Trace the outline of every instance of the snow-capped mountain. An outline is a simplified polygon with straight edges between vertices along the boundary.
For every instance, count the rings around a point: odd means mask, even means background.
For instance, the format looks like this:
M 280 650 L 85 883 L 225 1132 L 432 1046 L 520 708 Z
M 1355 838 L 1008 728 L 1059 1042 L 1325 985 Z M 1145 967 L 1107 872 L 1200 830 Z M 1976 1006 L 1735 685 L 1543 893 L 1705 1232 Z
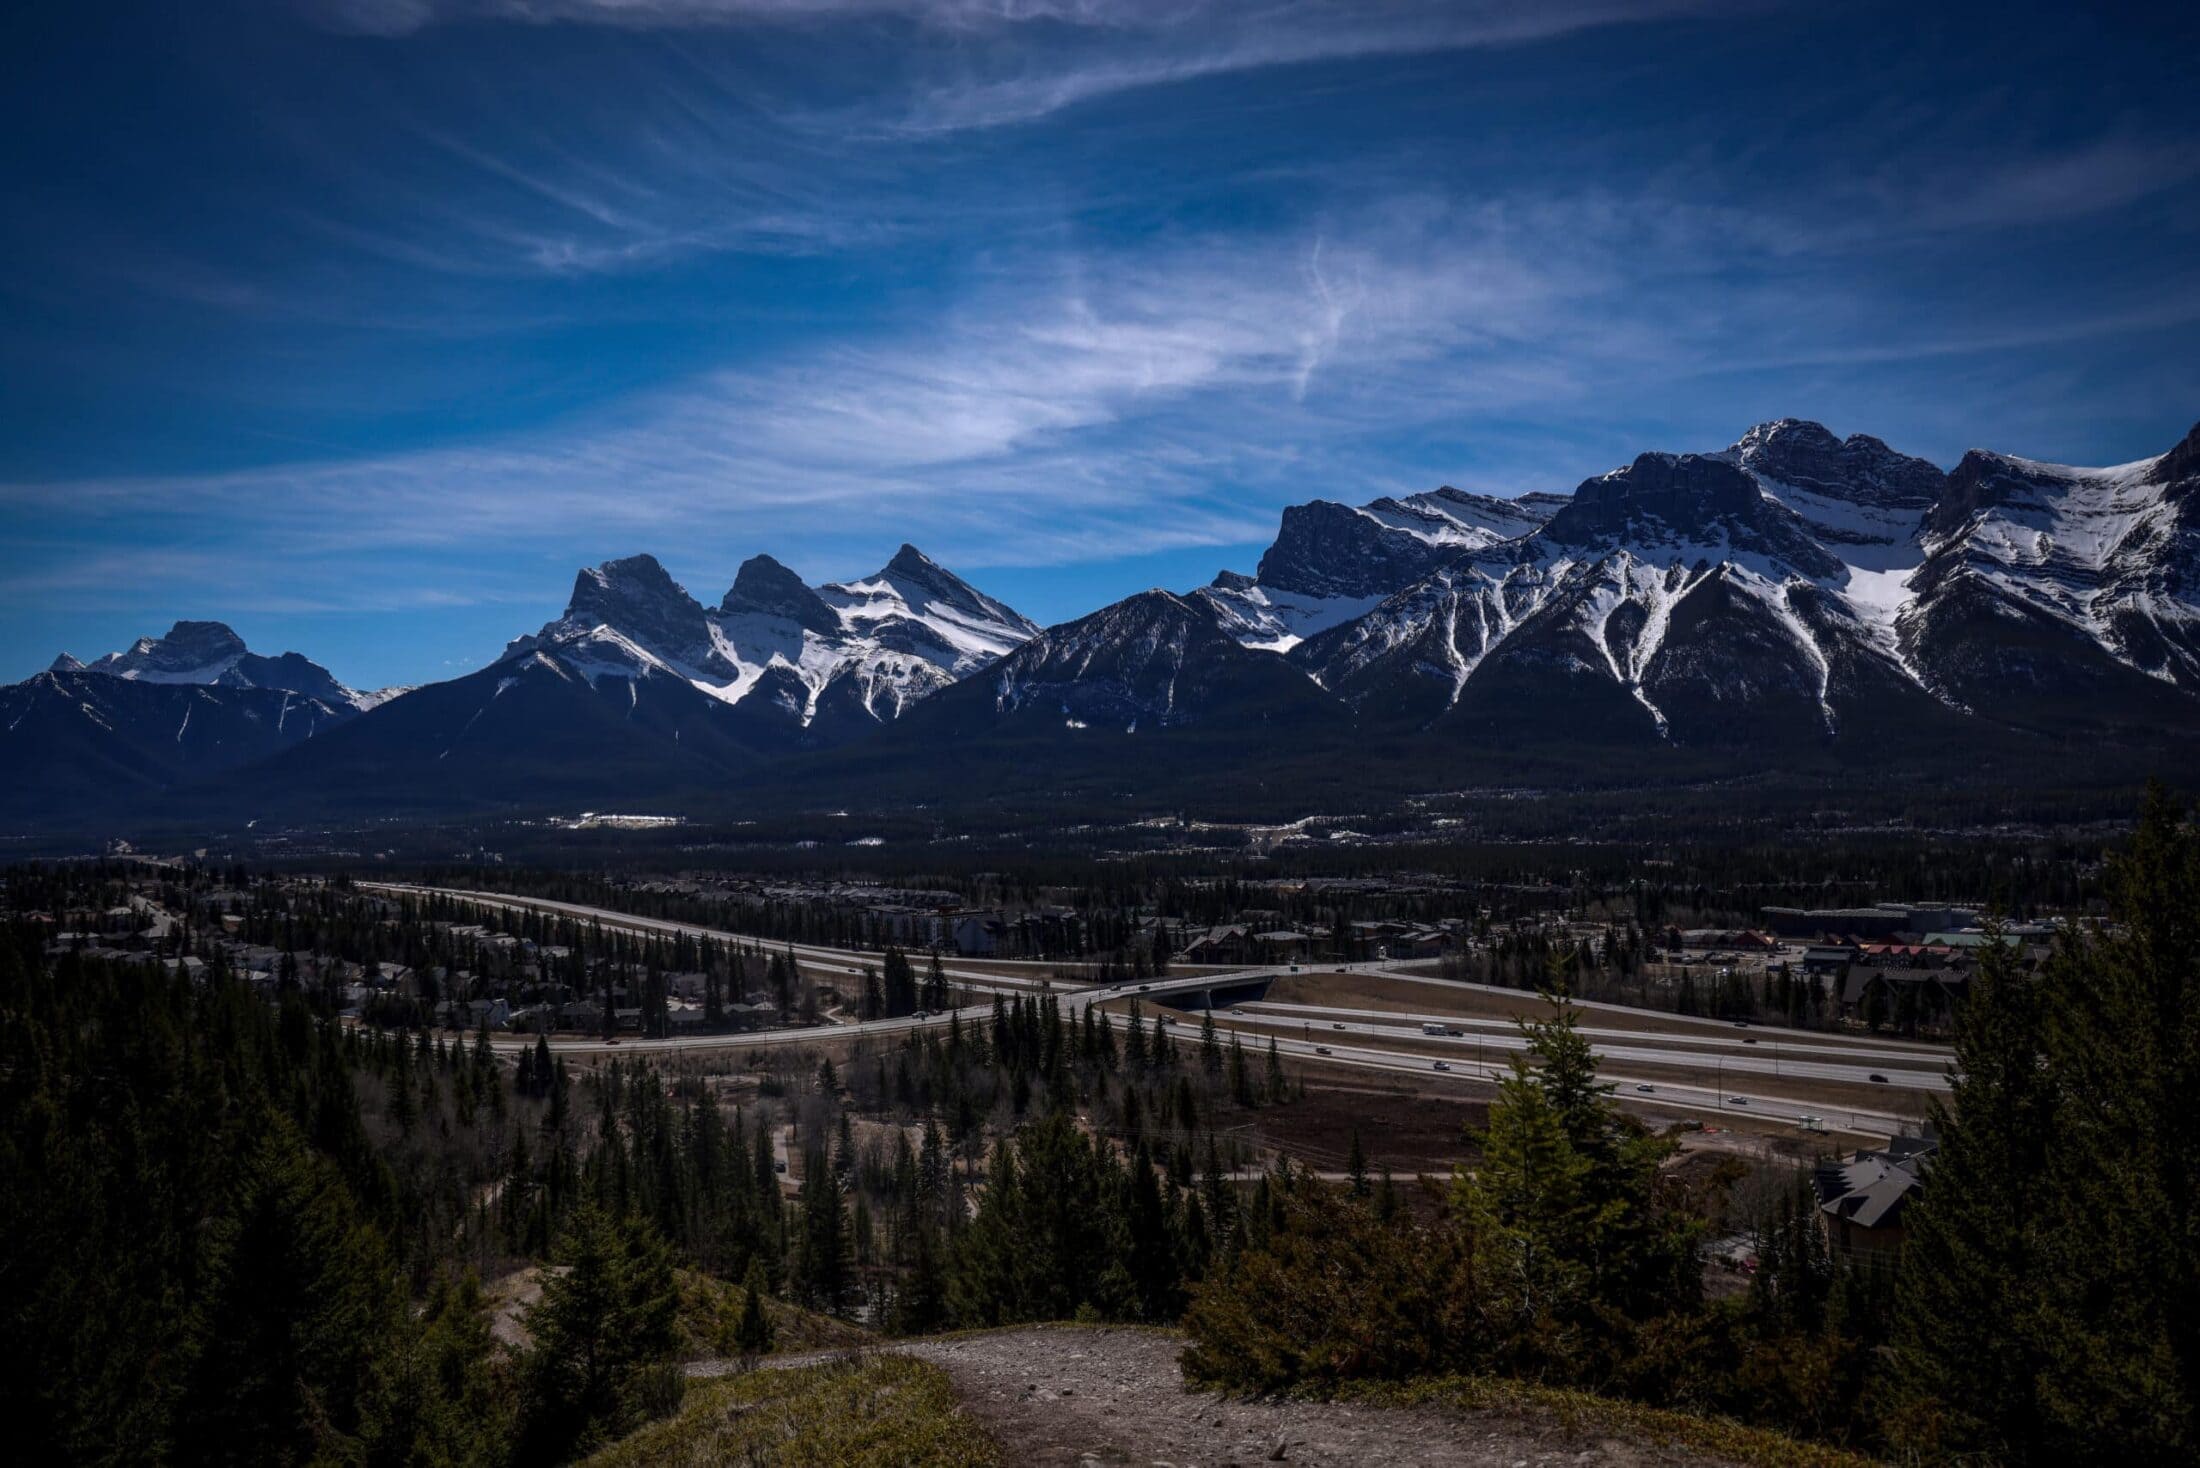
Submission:
M 699 603 L 646 555 L 581 571 L 566 612 L 477 674 L 413 691 L 364 712 L 287 688 L 323 671 L 295 655 L 260 659 L 219 624 L 188 624 L 86 667 L 70 661 L 0 693 L 0 811 L 141 809 L 146 793 L 195 784 L 208 811 L 416 811 L 661 800 L 740 804 L 767 788 L 790 800 L 908 799 L 942 811 L 988 799 L 1027 813 L 1252 791 L 1267 809 L 1319 787 L 1340 801 L 1453 785 L 1505 760 L 1542 778 L 1624 784 L 1634 773 L 1892 769 L 1949 789 L 2059 769 L 2076 739 L 2106 779 L 2189 762 L 2200 742 L 2200 428 L 2166 454 L 2107 469 L 2073 468 L 1975 450 L 1948 473 L 1872 439 L 1783 418 L 1709 454 L 1647 453 L 1564 494 L 1495 501 L 1448 490 L 1407 498 L 1293 507 L 1256 577 L 1229 574 L 1188 595 L 1149 590 L 1044 631 L 906 546 L 873 577 L 813 587 L 768 556 L 751 558 L 715 607 Z
M 1650 454 L 1587 482 L 1535 532 L 1460 556 L 1361 616 L 1294 647 L 1291 659 L 1363 712 L 1428 725 L 1513 726 L 1527 705 L 1579 736 L 1585 729 L 1693 743 L 1837 738 L 1858 717 L 1873 730 L 1906 709 L 1913 721 L 1976 708 L 1994 692 L 2022 692 L 2010 722 L 2093 706 L 2113 690 L 2134 716 L 2151 721 L 2199 715 L 2196 638 L 2193 439 L 2171 454 L 2110 470 L 2074 470 L 1974 452 L 1950 475 L 1862 435 L 1840 441 L 1817 424 L 1786 420 L 1758 426 L 1715 455 Z
M 1318 633 L 1354 618 L 1463 554 L 1529 534 L 1565 502 L 1563 496 L 1538 493 L 1511 500 L 1445 488 L 1404 498 L 1384 497 L 1358 507 L 1323 500 L 1285 508 L 1278 537 L 1263 557 L 1254 577 L 1226 571 L 1195 594 L 1211 602 L 1232 634 L 1246 645 L 1281 652 Z
M 1921 536 L 1922 564 L 1906 578 L 1892 619 L 1901 653 L 1923 683 L 1950 701 L 1984 710 L 2043 703 L 2072 715 L 2104 721 L 2192 712 L 2186 696 L 2200 694 L 2200 426 L 2161 456 L 2109 468 L 2077 468 L 1973 450 L 1953 470 Z
M 508 647 L 505 661 L 533 652 L 547 653 L 590 680 L 649 668 L 676 674 L 713 699 L 743 708 L 758 735 L 775 729 L 792 744 L 835 743 L 896 717 L 913 703 L 997 659 L 1037 631 L 1036 626 L 906 544 L 872 577 L 815 588 L 765 554 L 746 561 L 717 608 L 705 608 L 646 554 L 580 571 L 565 615 Z
M 1646 453 L 1626 467 L 1589 480 L 1536 532 L 1463 557 L 1359 619 L 1293 650 L 1293 659 L 1355 706 L 1424 723 L 1449 715 L 1468 721 L 1527 702 L 1580 728 L 1583 715 L 1631 737 L 1672 737 L 1677 716 L 1688 734 L 1701 725 L 1739 732 L 1732 711 L 1778 704 L 1781 718 L 1813 730 L 1831 726 L 1830 664 L 1812 627 L 1827 620 L 1823 600 L 1802 590 L 1842 580 L 1843 567 L 1793 510 L 1767 495 L 1749 473 L 1722 457 Z
M 110 653 L 85 663 L 64 652 L 51 665 L 54 672 L 82 671 L 152 684 L 195 685 L 283 690 L 307 696 L 334 708 L 360 713 L 406 691 L 402 688 L 362 691 L 345 686 L 326 669 L 294 651 L 271 657 L 252 652 L 234 630 L 219 621 L 176 621 L 165 636 L 141 638 L 125 651 Z

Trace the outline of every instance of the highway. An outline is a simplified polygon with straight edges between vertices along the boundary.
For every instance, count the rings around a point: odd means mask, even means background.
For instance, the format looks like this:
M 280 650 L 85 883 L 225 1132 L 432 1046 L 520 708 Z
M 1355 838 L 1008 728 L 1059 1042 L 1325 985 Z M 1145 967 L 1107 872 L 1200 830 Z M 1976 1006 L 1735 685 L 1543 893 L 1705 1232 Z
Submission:
M 1892 1060 L 1879 1050 L 1793 1042 L 1759 1029 L 1757 1039 L 1681 1035 L 1653 1036 L 1640 1032 L 1582 1026 L 1578 1029 L 1599 1059 L 1717 1069 L 1733 1075 L 1758 1074 L 1861 1084 L 1898 1084 L 1907 1089 L 1948 1091 L 1947 1059 L 1919 1068 L 1917 1054 L 1899 1051 Z M 1437 1014 L 1417 1015 L 1307 1005 L 1246 1002 L 1222 1013 L 1236 1017 L 1240 1024 L 1280 1033 L 1317 1024 L 1327 1029 L 1379 1038 L 1406 1039 L 1420 1045 L 1509 1051 L 1525 1049 L 1525 1041 L 1510 1021 Z M 1419 1027 L 1424 1022 L 1440 1023 L 1459 1034 L 1429 1035 Z M 1829 1061 L 1827 1056 L 1844 1056 L 1849 1063 Z M 1888 1077 L 1885 1082 L 1873 1082 L 1874 1074 Z
M 1583 1025 L 1606 1081 L 1631 1105 L 1796 1123 L 1808 1120 L 1847 1130 L 1891 1136 L 1911 1119 L 1901 1112 L 1766 1094 L 1754 1085 L 1766 1078 L 1877 1085 L 1869 1076 L 1885 1074 L 1890 1094 L 1947 1091 L 1949 1051 L 1923 1045 L 1755 1027 L 1750 1037 L 1726 1022 L 1702 1019 L 1703 1035 Z M 1432 1083 L 1483 1084 L 1509 1075 L 1508 1057 L 1526 1046 L 1511 1021 L 1444 1013 L 1410 1014 L 1350 1007 L 1250 1001 L 1215 1011 L 1218 1025 L 1242 1030 L 1260 1050 L 1271 1037 L 1282 1055 L 1340 1069 L 1418 1074 Z M 1102 988 L 1061 988 L 1048 973 L 1016 974 L 943 962 L 944 975 L 959 988 L 992 994 L 1052 992 L 1071 1019 L 1093 1006 L 1136 998 L 1150 1002 L 1339 968 L 1281 965 L 1175 974 Z M 990 1003 L 924 1015 L 825 1026 L 655 1039 L 554 1038 L 559 1054 L 603 1055 L 756 1050 L 889 1037 L 945 1026 L 956 1013 L 968 1024 L 990 1020 Z M 360 887 L 396 895 L 435 895 L 508 911 L 537 910 L 636 933 L 690 936 L 795 955 L 805 969 L 852 975 L 879 963 L 881 955 L 807 945 L 771 943 L 711 928 L 560 902 L 459 889 L 362 882 Z M 1447 989 L 1466 988 L 1519 997 L 1521 991 L 1462 984 L 1369 962 L 1340 968 Z M 1661 1073 L 1675 1067 L 1722 1072 L 1719 1085 L 1673 1083 Z M 492 1044 L 504 1050 L 534 1044 L 529 1034 L 492 1035 Z M 1611 1004 L 1580 1004 L 1590 1017 L 1642 1013 Z M 1179 1045 L 1193 1040 L 1196 1028 L 1179 1017 L 1175 1031 Z M 1421 1023 L 1440 1023 L 1463 1034 L 1424 1035 Z M 1125 1015 L 1101 1011 L 1113 1028 L 1127 1028 Z M 1429 1047 L 1458 1049 L 1457 1060 L 1426 1053 Z M 1385 1041 L 1410 1041 L 1416 1051 L 1384 1047 Z

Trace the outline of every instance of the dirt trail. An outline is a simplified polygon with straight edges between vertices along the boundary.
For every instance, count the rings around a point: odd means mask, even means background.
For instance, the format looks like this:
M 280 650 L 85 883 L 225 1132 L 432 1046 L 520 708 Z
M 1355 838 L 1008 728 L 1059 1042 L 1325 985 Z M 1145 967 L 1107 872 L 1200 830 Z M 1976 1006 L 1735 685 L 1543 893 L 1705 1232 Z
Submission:
M 1006 1463 L 1032 1466 L 1136 1465 L 1140 1468 L 1201 1468 L 1281 1462 L 1305 1465 L 1441 1465 L 1445 1468 L 1526 1468 L 1574 1463 L 1599 1468 L 1641 1468 L 1708 1461 L 1683 1452 L 1577 1433 L 1519 1414 L 1294 1402 L 1226 1400 L 1211 1393 L 1187 1393 L 1176 1361 L 1182 1339 L 1161 1331 L 1047 1326 L 901 1343 L 891 1348 L 943 1366 L 966 1406 L 1000 1442 Z M 731 1368 L 729 1363 L 699 1363 L 690 1374 L 707 1375 Z M 826 1358 L 771 1358 L 767 1368 Z

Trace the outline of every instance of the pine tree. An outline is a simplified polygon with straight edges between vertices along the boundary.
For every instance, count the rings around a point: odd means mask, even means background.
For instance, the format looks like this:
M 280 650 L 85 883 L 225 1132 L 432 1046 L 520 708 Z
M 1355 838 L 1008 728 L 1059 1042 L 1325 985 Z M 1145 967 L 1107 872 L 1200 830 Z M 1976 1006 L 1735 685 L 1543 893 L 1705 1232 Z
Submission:
M 618 1223 L 592 1204 L 583 1203 L 573 1214 L 553 1256 L 563 1269 L 545 1274 L 542 1298 L 524 1317 L 533 1344 L 525 1359 L 526 1395 L 522 1456 L 531 1461 L 554 1461 L 626 1433 L 677 1406 L 683 1382 L 676 1365 L 678 1296 L 669 1249 L 646 1222 L 634 1217 Z
M 769 1291 L 769 1284 L 761 1261 L 752 1259 L 745 1276 L 743 1306 L 735 1328 L 734 1341 L 737 1350 L 745 1356 L 756 1356 L 770 1353 L 777 1333 L 763 1302 Z
M 906 1016 L 918 1008 L 915 975 L 906 953 L 898 947 L 889 946 L 885 951 L 883 961 L 882 994 L 885 1014 L 890 1017 Z
M 2041 1073 L 2043 998 L 1996 938 L 1985 947 L 1957 1024 L 1950 1096 L 1930 1102 L 1932 1119 L 1941 1139 L 1924 1196 L 1905 1211 L 1905 1242 L 1889 1390 L 1900 1404 L 1894 1435 L 1921 1451 L 1973 1451 L 2001 1460 L 2022 1461 L 2041 1437 L 2036 1382 L 2042 1364 L 2028 1324 L 2040 1265 L 2029 1235 L 2035 1187 L 2044 1179 L 2053 1114 L 2050 1078 Z

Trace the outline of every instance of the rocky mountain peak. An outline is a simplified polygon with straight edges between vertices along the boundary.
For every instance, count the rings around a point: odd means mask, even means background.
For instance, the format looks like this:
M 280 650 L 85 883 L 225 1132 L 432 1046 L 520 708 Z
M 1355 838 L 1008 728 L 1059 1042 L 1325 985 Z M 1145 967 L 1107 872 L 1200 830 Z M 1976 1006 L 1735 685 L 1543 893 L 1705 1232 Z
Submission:
M 1779 486 L 1785 486 L 1849 503 L 1891 509 L 1926 510 L 1936 502 L 1945 476 L 1931 462 L 1899 453 L 1877 438 L 1859 434 L 1841 440 L 1817 422 L 1788 418 L 1753 426 L 1721 456 Z
M 1278 536 L 1259 562 L 1256 579 L 1266 587 L 1310 597 L 1364 597 L 1388 595 L 1416 581 L 1460 553 L 1460 547 L 1435 541 L 1384 523 L 1374 515 L 1337 502 L 1318 500 L 1284 508 Z
M 732 585 L 721 602 L 721 612 L 733 615 L 751 613 L 784 618 L 808 629 L 827 634 L 837 633 L 842 625 L 839 615 L 792 570 L 767 554 L 758 554 L 743 562 Z
M 538 636 L 559 640 L 603 626 L 654 654 L 673 661 L 701 665 L 710 659 L 712 645 L 706 611 L 651 555 L 641 554 L 605 562 L 577 573 L 570 603 L 563 617 Z M 506 653 L 532 642 L 524 638 Z
M 952 575 L 911 543 L 903 542 L 883 570 L 882 574 L 916 578 Z
M 162 638 L 140 640 L 136 647 L 163 665 L 179 667 L 199 667 L 243 655 L 247 650 L 245 640 L 224 622 L 210 620 L 177 620 Z
M 1724 455 L 1644 453 L 1624 468 L 1582 482 L 1570 503 L 1555 512 L 1538 537 L 1557 546 L 1580 549 L 1630 549 L 1655 554 L 1676 549 L 1716 553 L 1713 560 L 1736 554 L 1763 556 L 1808 576 L 1838 574 L 1841 563 L 1821 546 L 1792 510 L 1761 493 L 1755 480 Z
M 2162 484 L 2178 484 L 2190 481 L 2200 481 L 2200 424 L 2196 424 L 2181 442 L 2161 458 L 2149 475 L 2151 482 Z

